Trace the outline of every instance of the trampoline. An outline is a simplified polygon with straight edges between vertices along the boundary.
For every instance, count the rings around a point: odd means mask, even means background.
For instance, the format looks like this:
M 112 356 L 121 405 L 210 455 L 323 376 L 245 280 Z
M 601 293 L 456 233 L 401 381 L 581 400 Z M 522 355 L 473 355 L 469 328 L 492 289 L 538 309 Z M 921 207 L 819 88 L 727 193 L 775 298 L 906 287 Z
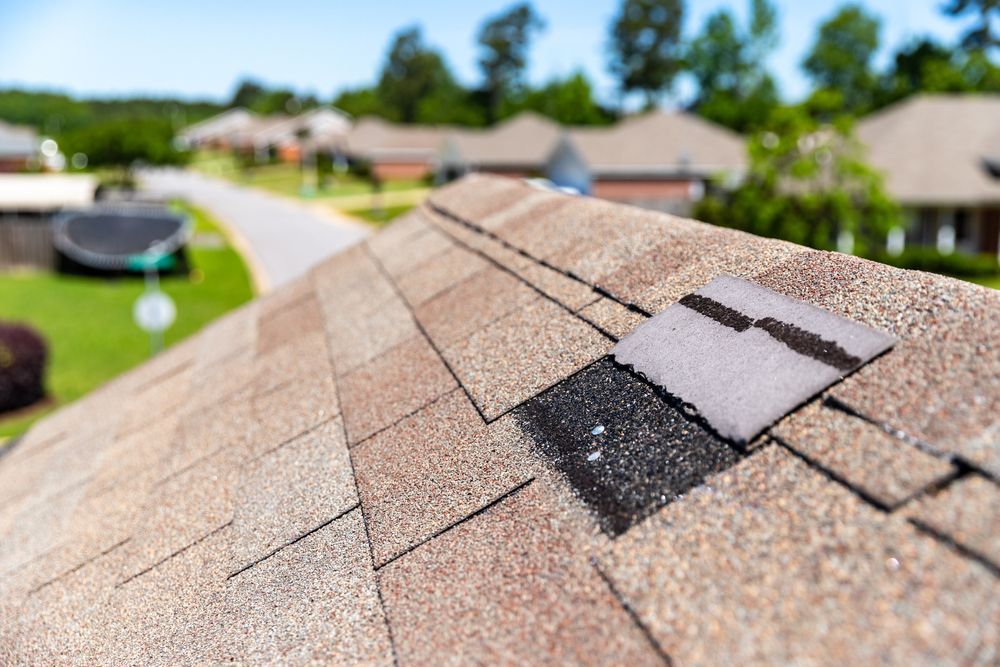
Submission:
M 108 271 L 147 270 L 150 254 L 159 257 L 166 265 L 157 268 L 170 268 L 174 255 L 184 247 L 190 237 L 191 225 L 187 217 L 160 206 L 131 204 L 95 207 L 87 210 L 62 213 L 54 219 L 53 241 L 57 250 L 75 262 L 88 268 Z

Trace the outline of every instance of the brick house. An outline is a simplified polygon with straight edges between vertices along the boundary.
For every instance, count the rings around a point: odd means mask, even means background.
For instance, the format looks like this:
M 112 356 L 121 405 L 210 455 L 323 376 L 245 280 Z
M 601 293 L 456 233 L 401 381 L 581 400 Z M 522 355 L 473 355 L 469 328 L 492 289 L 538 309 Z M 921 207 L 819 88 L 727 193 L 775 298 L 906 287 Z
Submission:
M 657 210 L 683 214 L 689 213 L 693 202 L 702 196 L 706 182 L 721 173 L 731 173 L 735 178 L 746 169 L 745 141 L 739 135 L 691 114 L 676 112 L 654 111 L 626 119 L 613 126 L 571 128 L 562 138 L 551 154 L 546 167 L 547 176 L 558 185 L 572 188 L 597 197 Z
M 889 252 L 901 252 L 906 244 L 933 246 L 946 254 L 955 251 L 996 254 L 1000 251 L 1000 95 L 942 95 L 913 96 L 863 119 L 857 129 L 859 137 L 868 149 L 868 162 L 883 173 L 888 191 L 904 207 L 906 226 L 889 235 Z

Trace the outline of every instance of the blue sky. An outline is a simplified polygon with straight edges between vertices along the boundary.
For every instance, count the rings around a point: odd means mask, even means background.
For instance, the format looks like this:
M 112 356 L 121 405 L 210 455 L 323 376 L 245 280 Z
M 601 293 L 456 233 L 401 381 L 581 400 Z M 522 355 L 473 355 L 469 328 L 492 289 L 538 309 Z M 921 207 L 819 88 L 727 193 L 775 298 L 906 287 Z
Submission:
M 419 23 L 429 42 L 443 50 L 456 75 L 467 84 L 477 83 L 475 34 L 482 19 L 510 5 L 510 0 L 478 2 L 405 2 L 393 0 L 160 0 L 0 0 L 0 86 L 17 85 L 99 95 L 164 94 L 225 99 L 241 76 L 252 75 L 272 84 L 283 84 L 327 98 L 340 88 L 370 83 L 380 68 L 390 36 L 402 26 Z M 535 0 L 534 5 L 549 24 L 532 51 L 530 78 L 535 83 L 582 68 L 593 78 L 602 99 L 612 99 L 614 87 L 606 72 L 604 49 L 609 22 L 620 0 Z M 786 99 L 797 100 L 808 88 L 798 65 L 812 43 L 818 23 L 842 3 L 831 0 L 778 0 L 782 40 L 770 63 Z M 911 37 L 928 33 L 950 42 L 962 31 L 962 22 L 947 19 L 937 10 L 944 0 L 867 0 L 862 4 L 882 18 L 880 63 L 887 61 L 889 51 Z M 728 4 L 742 18 L 746 16 L 748 1 L 688 0 L 685 32 L 692 35 L 713 10 Z

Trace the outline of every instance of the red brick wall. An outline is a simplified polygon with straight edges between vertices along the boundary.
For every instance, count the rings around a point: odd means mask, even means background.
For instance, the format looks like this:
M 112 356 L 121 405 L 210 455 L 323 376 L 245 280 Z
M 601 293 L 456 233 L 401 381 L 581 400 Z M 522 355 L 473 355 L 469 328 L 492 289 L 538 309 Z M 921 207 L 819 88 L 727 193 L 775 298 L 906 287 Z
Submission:
M 277 155 L 280 161 L 287 163 L 297 163 L 301 157 L 301 148 L 297 145 L 293 144 L 280 147 L 277 152 Z
M 686 180 L 650 180 L 608 181 L 595 180 L 592 185 L 592 196 L 612 200 L 637 198 L 644 199 L 688 199 L 692 181 Z
M 372 168 L 374 175 L 381 180 L 409 180 L 422 179 L 431 173 L 431 165 L 425 162 L 383 162 L 374 164 Z
M 0 158 L 0 173 L 11 173 L 23 170 L 27 165 L 27 159 L 22 159 L 10 158 L 6 159 Z

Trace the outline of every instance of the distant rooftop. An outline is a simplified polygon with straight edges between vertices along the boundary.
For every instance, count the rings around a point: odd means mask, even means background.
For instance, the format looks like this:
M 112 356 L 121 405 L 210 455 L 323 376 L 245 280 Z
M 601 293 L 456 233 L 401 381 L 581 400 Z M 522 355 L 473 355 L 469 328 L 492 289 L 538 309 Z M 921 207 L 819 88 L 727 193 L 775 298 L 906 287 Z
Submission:
M 1000 630 L 1000 292 L 936 275 L 909 271 L 599 200 L 567 196 L 502 177 L 470 176 L 433 192 L 425 203 L 376 235 L 314 268 L 308 276 L 246 306 L 39 423 L 0 459 L 0 662 L 7 664 L 361 663 L 366 664 L 996 664 Z
M 868 161 L 886 174 L 886 185 L 889 193 L 905 204 L 974 205 L 1000 204 L 1000 171 L 990 172 L 990 163 L 1000 166 L 1000 95 L 956 94 L 923 94 L 913 96 L 861 120 L 858 125 L 858 137 L 868 146 Z

